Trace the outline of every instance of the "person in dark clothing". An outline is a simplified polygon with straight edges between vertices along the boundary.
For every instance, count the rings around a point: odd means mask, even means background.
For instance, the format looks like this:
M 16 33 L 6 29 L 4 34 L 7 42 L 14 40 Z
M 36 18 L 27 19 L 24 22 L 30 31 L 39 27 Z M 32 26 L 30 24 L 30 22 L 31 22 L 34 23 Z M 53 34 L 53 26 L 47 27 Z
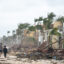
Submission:
M 5 45 L 3 49 L 4 56 L 6 59 L 7 53 L 8 52 L 7 49 Z
M 1 58 L 2 50 L 2 43 L 0 43 L 0 56 Z

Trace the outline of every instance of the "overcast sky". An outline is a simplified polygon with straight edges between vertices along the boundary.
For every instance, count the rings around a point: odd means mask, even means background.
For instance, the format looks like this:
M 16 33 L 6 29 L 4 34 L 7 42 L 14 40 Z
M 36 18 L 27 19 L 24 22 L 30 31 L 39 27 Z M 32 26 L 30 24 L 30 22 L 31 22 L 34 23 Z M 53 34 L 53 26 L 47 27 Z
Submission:
M 48 14 L 46 13 L 53 12 L 57 15 L 59 16 L 62 15 L 60 16 L 64 15 L 64 0 L 0 0 L 0 36 L 6 35 L 6 34 L 9 29 L 12 33 L 12 30 L 16 29 L 18 24 L 20 23 L 24 23 L 27 22 L 31 24 L 35 23 L 34 22 L 34 18 L 38 18 L 40 16 L 44 16 L 44 17 Z

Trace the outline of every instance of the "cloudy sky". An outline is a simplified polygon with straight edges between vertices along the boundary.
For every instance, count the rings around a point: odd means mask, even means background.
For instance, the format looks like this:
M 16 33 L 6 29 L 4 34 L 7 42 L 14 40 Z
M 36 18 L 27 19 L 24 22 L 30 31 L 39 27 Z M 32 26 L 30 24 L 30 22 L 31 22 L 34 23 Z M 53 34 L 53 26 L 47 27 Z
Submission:
M 62 15 L 60 16 L 64 15 L 64 0 L 0 0 L 0 37 L 4 35 L 6 35 L 6 34 L 9 29 L 11 31 L 17 28 L 17 26 L 19 23 L 23 23 L 27 22 L 31 24 L 35 23 L 34 22 L 34 18 L 38 18 L 40 16 L 44 16 L 45 17 L 49 12 L 53 12 L 57 15 L 59 16 Z

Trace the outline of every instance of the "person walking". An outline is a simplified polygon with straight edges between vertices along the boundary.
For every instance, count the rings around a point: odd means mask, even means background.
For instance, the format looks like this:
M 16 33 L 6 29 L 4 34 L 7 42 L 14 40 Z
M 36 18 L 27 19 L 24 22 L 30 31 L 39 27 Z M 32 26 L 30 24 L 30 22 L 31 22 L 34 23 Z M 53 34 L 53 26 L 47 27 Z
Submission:
M 8 50 L 7 49 L 5 45 L 3 49 L 4 57 L 6 58 Z
M 2 50 L 2 43 L 0 43 L 0 56 L 1 58 Z

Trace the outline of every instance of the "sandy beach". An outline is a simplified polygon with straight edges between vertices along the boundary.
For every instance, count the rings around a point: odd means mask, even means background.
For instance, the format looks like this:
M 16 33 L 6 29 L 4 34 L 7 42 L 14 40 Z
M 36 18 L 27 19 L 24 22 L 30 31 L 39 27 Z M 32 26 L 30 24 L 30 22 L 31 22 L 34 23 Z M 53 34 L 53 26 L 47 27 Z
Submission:
M 0 58 L 0 64 L 64 64 L 64 60 L 60 60 L 48 59 L 42 59 L 34 61 L 35 60 L 31 60 L 27 58 L 18 58 L 15 56 L 9 56 L 6 58 L 3 57 L 3 54 Z

